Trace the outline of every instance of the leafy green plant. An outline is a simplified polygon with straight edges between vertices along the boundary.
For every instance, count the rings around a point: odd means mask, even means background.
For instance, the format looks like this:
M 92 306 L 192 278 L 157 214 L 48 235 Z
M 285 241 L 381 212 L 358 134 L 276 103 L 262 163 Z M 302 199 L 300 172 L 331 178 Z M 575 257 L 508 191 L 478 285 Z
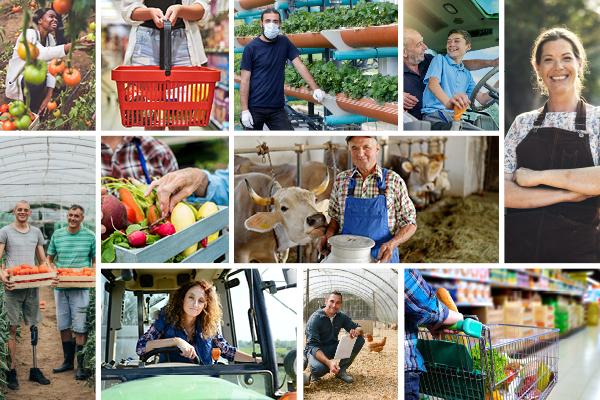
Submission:
M 89 304 L 86 313 L 86 320 L 87 340 L 82 351 L 84 355 L 84 368 L 91 371 L 87 383 L 93 388 L 95 384 L 95 327 L 96 312 L 95 314 L 95 288 L 90 288 L 89 299 Z
M 323 30 L 356 27 L 379 26 L 398 22 L 398 8 L 397 4 L 386 2 L 368 2 L 362 1 L 350 8 L 343 6 L 329 8 L 322 12 L 317 13 L 300 10 L 293 12 L 287 20 L 283 21 L 282 26 L 283 31 L 288 34 L 310 32 L 319 32 Z M 236 26 L 234 30 L 235 37 L 250 36 L 255 36 L 261 34 L 261 29 L 258 21 L 253 21 L 253 24 L 244 24 Z
M 339 65 L 334 62 L 317 61 L 306 65 L 319 87 L 326 92 L 334 94 L 342 93 L 351 98 L 356 99 L 369 97 L 379 102 L 393 102 L 397 101 L 398 95 L 398 77 L 394 76 L 386 76 L 379 74 L 366 74 L 360 69 L 355 67 L 349 62 L 344 62 Z M 299 88 L 307 85 L 306 83 L 297 72 L 294 67 L 287 65 L 285 72 L 285 81 L 289 86 Z

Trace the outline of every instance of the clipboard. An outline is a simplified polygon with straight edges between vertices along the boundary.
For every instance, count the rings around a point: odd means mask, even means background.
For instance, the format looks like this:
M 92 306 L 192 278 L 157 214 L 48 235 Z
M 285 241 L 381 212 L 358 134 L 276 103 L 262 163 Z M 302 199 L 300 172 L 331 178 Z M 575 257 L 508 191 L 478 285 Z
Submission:
M 341 338 L 339 342 L 333 359 L 338 360 L 346 359 L 351 357 L 352 351 L 357 338 L 351 338 L 350 335 L 346 335 Z

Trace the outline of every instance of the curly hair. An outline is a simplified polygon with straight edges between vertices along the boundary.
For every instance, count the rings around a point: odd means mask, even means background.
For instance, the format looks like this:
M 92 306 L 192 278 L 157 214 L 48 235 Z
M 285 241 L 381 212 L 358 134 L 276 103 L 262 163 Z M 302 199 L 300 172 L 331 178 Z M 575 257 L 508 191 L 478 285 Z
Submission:
M 571 46 L 574 55 L 579 63 L 580 67 L 578 71 L 575 84 L 577 93 L 580 94 L 584 83 L 584 76 L 588 68 L 588 63 L 586 53 L 581 41 L 577 34 L 565 28 L 557 27 L 545 30 L 539 34 L 534 43 L 531 54 L 530 62 L 537 77 L 537 84 L 538 88 L 543 95 L 548 95 L 548 91 L 537 72 L 537 68 L 540 64 L 544 45 L 549 42 L 562 39 L 568 42 Z
M 206 300 L 206 304 L 202 312 L 196 319 L 196 326 L 200 326 L 202 334 L 205 338 L 214 336 L 218 333 L 222 316 L 222 309 L 217 295 L 212 283 L 205 280 L 191 281 L 184 284 L 178 289 L 170 295 L 168 303 L 165 309 L 165 314 L 167 322 L 183 330 L 182 322 L 183 308 L 183 304 L 185 296 L 190 289 L 197 286 L 204 290 Z

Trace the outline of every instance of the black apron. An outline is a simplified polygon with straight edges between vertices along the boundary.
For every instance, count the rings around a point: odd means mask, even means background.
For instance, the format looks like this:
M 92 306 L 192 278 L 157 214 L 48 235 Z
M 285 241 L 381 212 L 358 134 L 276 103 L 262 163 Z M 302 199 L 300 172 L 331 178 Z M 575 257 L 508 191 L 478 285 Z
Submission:
M 581 202 L 565 202 L 543 207 L 528 209 L 507 209 L 505 224 L 505 262 L 587 263 L 600 261 L 599 252 L 600 237 L 598 227 L 598 196 Z M 582 100 L 578 103 L 575 124 L 576 132 L 558 128 L 541 127 L 547 112 L 547 104 L 534 122 L 534 126 L 516 149 L 517 168 L 525 167 L 534 170 L 567 169 L 590 167 L 594 165 L 589 143 L 589 135 L 586 131 L 586 105 Z

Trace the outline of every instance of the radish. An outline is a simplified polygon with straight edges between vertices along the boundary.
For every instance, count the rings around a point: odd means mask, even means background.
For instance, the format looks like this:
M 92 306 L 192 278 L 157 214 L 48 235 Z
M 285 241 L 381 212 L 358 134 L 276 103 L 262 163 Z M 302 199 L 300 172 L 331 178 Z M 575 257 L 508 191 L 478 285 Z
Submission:
M 101 201 L 102 220 L 101 223 L 106 229 L 104 234 L 101 235 L 103 240 L 116 230 L 124 229 L 127 225 L 127 213 L 124 205 L 113 195 L 103 195 Z
M 153 234 L 157 234 L 161 237 L 163 237 L 171 235 L 175 233 L 177 231 L 172 223 L 167 222 L 154 227 L 153 227 L 151 231 Z
M 136 231 L 132 232 L 127 236 L 129 244 L 134 247 L 144 247 L 146 244 L 146 235 L 144 232 L 140 231 Z

